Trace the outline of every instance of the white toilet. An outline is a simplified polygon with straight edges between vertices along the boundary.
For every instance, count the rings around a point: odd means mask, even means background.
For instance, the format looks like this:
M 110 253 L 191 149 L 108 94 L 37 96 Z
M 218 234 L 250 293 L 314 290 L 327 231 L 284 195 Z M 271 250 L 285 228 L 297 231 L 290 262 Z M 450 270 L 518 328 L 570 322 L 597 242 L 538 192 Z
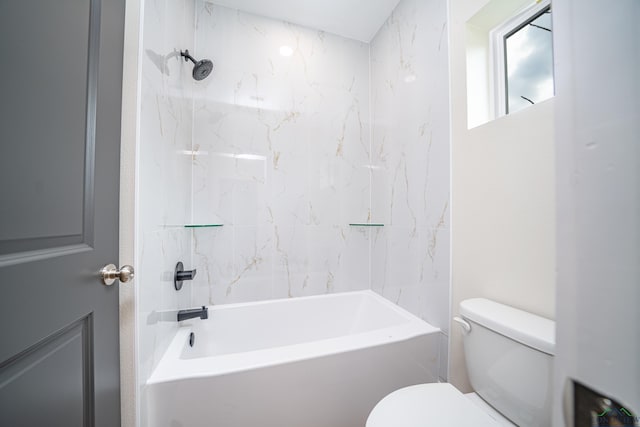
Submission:
M 403 388 L 388 395 L 377 404 L 368 417 L 366 427 L 450 427 L 518 426 L 525 427 L 536 426 L 547 427 L 551 425 L 552 360 L 555 346 L 555 323 L 548 319 L 482 298 L 464 300 L 460 305 L 461 318 L 454 318 L 464 330 L 464 350 L 470 383 L 477 392 L 465 395 L 448 383 L 422 384 Z

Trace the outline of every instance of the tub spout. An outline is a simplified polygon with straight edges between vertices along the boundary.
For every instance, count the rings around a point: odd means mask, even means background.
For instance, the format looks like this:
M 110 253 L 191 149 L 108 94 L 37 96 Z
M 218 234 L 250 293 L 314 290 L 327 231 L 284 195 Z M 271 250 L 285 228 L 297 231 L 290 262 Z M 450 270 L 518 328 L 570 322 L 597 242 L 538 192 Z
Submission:
M 204 306 L 201 308 L 194 309 L 180 310 L 177 314 L 177 321 L 181 321 L 190 319 L 198 317 L 203 320 L 208 318 L 208 308 Z

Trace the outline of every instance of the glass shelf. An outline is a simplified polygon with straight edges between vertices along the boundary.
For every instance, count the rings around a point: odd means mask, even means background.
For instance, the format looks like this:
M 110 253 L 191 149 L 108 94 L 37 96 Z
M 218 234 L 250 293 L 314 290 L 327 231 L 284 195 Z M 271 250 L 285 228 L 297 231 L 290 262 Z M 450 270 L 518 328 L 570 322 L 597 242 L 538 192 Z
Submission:
M 206 228 L 221 227 L 225 224 L 214 223 L 216 224 L 186 224 L 185 223 L 184 228 Z
M 385 225 L 381 223 L 350 223 L 349 226 L 360 227 L 382 227 Z

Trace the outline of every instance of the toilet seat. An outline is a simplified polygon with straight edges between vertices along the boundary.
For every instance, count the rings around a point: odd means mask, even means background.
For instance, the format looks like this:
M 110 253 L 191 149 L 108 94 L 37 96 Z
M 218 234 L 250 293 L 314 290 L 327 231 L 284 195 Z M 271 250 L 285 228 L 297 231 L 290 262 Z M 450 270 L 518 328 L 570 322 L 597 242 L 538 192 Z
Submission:
M 366 427 L 425 427 L 429 426 L 440 427 L 500 427 L 497 422 L 449 383 L 430 383 L 411 386 L 397 390 L 383 398 L 374 408 L 367 419 Z

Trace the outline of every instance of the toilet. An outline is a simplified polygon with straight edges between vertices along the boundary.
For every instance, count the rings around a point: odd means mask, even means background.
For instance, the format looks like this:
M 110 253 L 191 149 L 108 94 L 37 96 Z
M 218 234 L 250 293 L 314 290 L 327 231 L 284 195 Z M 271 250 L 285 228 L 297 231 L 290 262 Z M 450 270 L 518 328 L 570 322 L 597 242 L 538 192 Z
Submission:
M 367 420 L 366 427 L 464 427 L 535 426 L 548 427 L 551 423 L 551 406 L 552 366 L 555 344 L 555 322 L 527 312 L 483 298 L 463 300 L 460 305 L 461 318 L 453 318 L 463 330 L 464 351 L 469 378 L 475 393 L 463 394 L 449 383 L 433 383 L 410 386 L 395 391 L 385 397 L 374 407 Z

